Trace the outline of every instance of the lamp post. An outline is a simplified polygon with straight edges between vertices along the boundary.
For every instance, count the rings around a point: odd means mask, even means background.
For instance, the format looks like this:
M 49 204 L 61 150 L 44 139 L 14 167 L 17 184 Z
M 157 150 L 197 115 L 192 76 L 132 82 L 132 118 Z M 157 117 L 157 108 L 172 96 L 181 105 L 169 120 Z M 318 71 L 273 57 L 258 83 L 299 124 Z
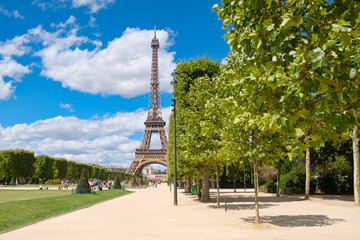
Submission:
M 173 85 L 174 92 L 173 93 L 173 103 L 174 109 L 173 107 L 174 117 L 174 205 L 176 205 L 178 204 L 177 199 L 177 172 L 176 153 L 176 102 L 175 95 L 176 97 L 175 91 L 176 83 L 176 79 L 178 75 L 178 73 L 175 69 L 171 74 L 173 81 L 171 81 L 171 85 Z

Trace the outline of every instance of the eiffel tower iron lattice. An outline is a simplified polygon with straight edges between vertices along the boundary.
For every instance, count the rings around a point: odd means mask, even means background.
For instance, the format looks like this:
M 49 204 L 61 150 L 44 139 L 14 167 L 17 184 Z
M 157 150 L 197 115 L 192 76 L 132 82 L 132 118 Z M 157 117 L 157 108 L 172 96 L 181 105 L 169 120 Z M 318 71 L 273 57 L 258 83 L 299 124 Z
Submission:
M 166 151 L 167 139 L 165 131 L 165 122 L 162 118 L 162 115 L 160 99 L 159 78 L 158 57 L 159 40 L 156 37 L 156 27 L 155 25 L 154 37 L 151 42 L 152 52 L 151 79 L 149 99 L 149 105 L 147 119 L 144 123 L 145 124 L 145 128 L 139 148 L 135 150 L 135 156 L 131 164 L 127 170 L 127 173 L 138 175 L 143 167 L 154 163 L 163 165 L 167 167 L 166 155 Z M 153 133 L 158 133 L 160 138 L 161 148 L 159 149 L 150 149 L 151 137 Z

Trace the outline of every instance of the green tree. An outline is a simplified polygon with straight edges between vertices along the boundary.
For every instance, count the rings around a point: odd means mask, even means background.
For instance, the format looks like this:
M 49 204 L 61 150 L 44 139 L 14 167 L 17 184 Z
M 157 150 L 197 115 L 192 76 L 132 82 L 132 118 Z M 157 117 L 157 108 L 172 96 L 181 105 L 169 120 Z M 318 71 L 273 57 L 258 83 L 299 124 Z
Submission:
M 77 173 L 77 179 L 80 179 L 82 171 L 82 169 L 86 167 L 86 164 L 80 163 L 76 163 Z
M 82 194 L 85 193 L 89 193 L 91 192 L 91 188 L 89 183 L 88 180 L 88 173 L 87 168 L 83 168 L 81 174 L 80 181 L 79 181 L 76 189 L 76 193 Z
M 12 175 L 10 175 L 10 171 L 9 162 L 6 162 L 2 154 L 2 151 L 0 151 L 0 177 L 5 177 L 7 178 L 7 182 L 9 182 L 10 179 L 8 178 Z
M 36 156 L 36 160 L 34 164 L 35 171 L 34 172 L 34 177 L 42 180 L 42 182 L 46 181 L 48 179 L 52 179 L 54 176 L 54 158 L 44 155 L 38 155 L 40 156 Z
M 16 149 L 18 150 L 8 150 L 2 151 L 3 160 L 3 164 L 2 164 L 4 171 L 6 175 L 11 176 L 17 178 L 21 177 L 25 178 L 32 177 L 34 170 L 34 164 L 36 160 L 33 152 L 21 149 Z
M 115 180 L 114 184 L 113 189 L 121 189 L 121 185 L 119 175 L 117 175 L 115 179 Z
M 104 180 L 106 179 L 106 172 L 105 168 L 101 167 L 100 170 L 99 175 L 99 179 Z
M 77 171 L 76 162 L 74 161 L 68 161 L 67 164 L 67 179 L 72 180 L 76 180 L 77 178 Z
M 197 174 L 195 169 L 202 168 L 203 176 L 203 185 L 201 201 L 205 202 L 210 200 L 209 191 L 209 175 L 211 160 L 208 151 L 211 145 L 201 133 L 201 123 L 204 119 L 205 115 L 204 113 L 205 109 L 206 97 L 213 77 L 220 72 L 219 63 L 211 61 L 206 57 L 187 62 L 179 63 L 176 68 L 179 75 L 176 80 L 175 90 L 176 96 L 176 111 L 177 135 L 178 167 L 180 174 L 193 175 Z M 173 163 L 173 151 L 168 155 L 170 164 L 168 170 L 171 174 Z M 169 137 L 169 146 L 173 146 L 173 139 Z M 201 86 L 207 86 L 203 90 Z M 170 120 L 170 125 L 173 123 Z M 197 90 L 201 90 L 199 93 Z
M 63 158 L 54 158 L 54 178 L 61 179 L 65 179 L 67 175 L 67 160 Z
M 277 104 L 273 106 L 271 116 L 274 128 L 279 127 L 281 132 L 300 141 L 289 147 L 290 153 L 295 152 L 300 155 L 306 149 L 307 169 L 307 191 L 308 191 L 310 156 L 310 147 L 318 148 L 324 145 L 324 140 L 338 137 L 330 129 L 340 132 L 352 130 L 354 161 L 354 196 L 356 205 L 360 205 L 359 134 L 359 93 L 358 83 L 360 57 L 359 52 L 359 2 L 350 0 L 340 1 L 329 1 L 325 0 L 313 1 L 298 0 L 286 1 L 235 1 L 224 0 L 222 8 L 216 5 L 214 7 L 228 32 L 225 36 L 228 40 L 232 51 L 242 57 L 242 64 L 248 80 L 252 79 L 264 86 L 272 88 L 272 96 L 280 101 L 270 101 Z M 326 122 L 327 129 L 316 125 L 321 122 Z

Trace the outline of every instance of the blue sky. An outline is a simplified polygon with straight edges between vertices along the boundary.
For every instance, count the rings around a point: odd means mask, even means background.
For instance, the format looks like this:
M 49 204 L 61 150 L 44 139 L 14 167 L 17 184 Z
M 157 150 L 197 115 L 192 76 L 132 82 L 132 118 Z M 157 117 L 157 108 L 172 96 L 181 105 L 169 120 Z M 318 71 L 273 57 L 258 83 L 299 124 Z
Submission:
M 171 97 L 170 74 L 176 63 L 205 55 L 221 62 L 227 55 L 229 48 L 222 36 L 226 33 L 221 29 L 222 24 L 211 10 L 212 5 L 221 1 L 198 0 L 168 1 L 80 0 L 0 0 L 0 110 L 0 149 L 11 149 L 22 148 L 34 151 L 36 155 L 41 154 L 87 163 L 128 166 L 134 157 L 134 149 L 139 146 L 146 117 L 150 79 L 151 53 L 150 43 L 153 36 L 154 23 L 157 25 L 157 36 L 160 40 L 159 60 L 161 97 L 164 121 L 167 121 L 171 110 Z

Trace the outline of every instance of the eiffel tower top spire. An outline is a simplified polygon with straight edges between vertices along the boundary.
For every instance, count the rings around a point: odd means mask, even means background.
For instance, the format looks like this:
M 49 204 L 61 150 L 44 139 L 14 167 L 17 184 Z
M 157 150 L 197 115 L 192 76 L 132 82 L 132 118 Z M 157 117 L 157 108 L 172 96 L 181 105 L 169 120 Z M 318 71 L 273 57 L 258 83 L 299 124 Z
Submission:
M 147 121 L 156 121 L 163 122 L 162 116 L 161 105 L 160 97 L 159 78 L 158 57 L 158 51 L 159 45 L 160 47 L 159 41 L 156 37 L 156 26 L 155 24 L 154 34 L 154 38 L 153 38 L 151 43 L 152 51 L 152 55 L 151 76 L 150 90 L 149 99 L 149 105 L 148 112 Z

